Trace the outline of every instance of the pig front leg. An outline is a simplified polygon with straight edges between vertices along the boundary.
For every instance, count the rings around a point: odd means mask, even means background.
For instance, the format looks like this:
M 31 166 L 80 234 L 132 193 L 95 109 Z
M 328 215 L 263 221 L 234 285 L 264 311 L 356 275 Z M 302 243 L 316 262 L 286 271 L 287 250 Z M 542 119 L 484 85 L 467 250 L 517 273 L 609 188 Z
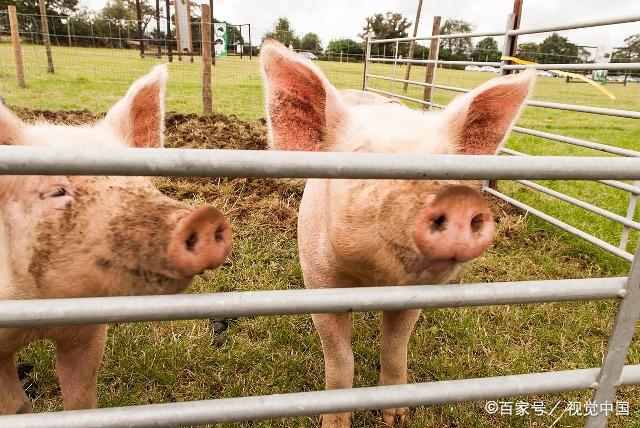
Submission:
M 32 413 L 32 406 L 21 385 L 13 359 L 13 353 L 9 354 L 4 354 L 0 356 L 0 415 L 4 415 L 20 413 Z
M 352 387 L 354 374 L 354 358 L 351 343 L 351 334 L 349 314 L 313 314 L 312 319 L 321 339 L 323 349 L 325 365 L 325 389 L 343 389 Z M 322 421 L 322 428 L 348 428 L 350 424 L 351 413 L 323 414 Z
M 103 355 L 106 338 L 107 325 L 92 325 L 91 326 L 69 327 L 65 334 L 56 341 L 57 346 L 56 365 L 59 377 L 63 400 L 64 410 L 93 408 L 97 407 L 97 373 Z
M 421 312 L 421 310 L 383 311 L 382 318 L 382 332 L 380 356 L 381 369 L 379 385 L 392 385 L 405 384 L 407 380 L 407 355 L 408 341 Z M 403 426 L 409 416 L 409 408 L 393 408 L 391 409 L 383 409 L 382 414 L 383 421 L 387 426 L 392 426 L 397 422 Z

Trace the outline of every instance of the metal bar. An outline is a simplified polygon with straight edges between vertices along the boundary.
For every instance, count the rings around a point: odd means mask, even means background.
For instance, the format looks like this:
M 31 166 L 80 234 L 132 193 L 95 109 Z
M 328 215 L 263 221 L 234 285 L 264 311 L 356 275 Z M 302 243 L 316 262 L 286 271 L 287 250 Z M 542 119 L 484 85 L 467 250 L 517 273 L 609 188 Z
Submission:
M 367 311 L 518 304 L 607 299 L 617 298 L 625 283 L 626 277 L 543 281 L 529 281 L 452 285 L 428 285 L 321 289 L 236 292 L 201 294 L 80 298 L 21 300 L 0 300 L 0 328 L 54 326 L 102 323 L 220 318 L 232 318 L 248 316 L 259 316 Z
M 625 288 L 626 293 L 619 306 L 611 333 L 601 369 L 596 382 L 597 389 L 593 400 L 596 404 L 596 415 L 590 417 L 586 427 L 591 428 L 605 427 L 608 413 L 601 411 L 602 403 L 613 403 L 631 341 L 632 341 L 640 315 L 640 243 L 636 249 L 636 253 Z
M 95 150 L 91 148 L 68 147 L 0 146 L 0 174 L 29 175 L 60 175 L 187 176 L 293 178 L 345 178 L 416 179 L 554 179 L 585 180 L 606 179 L 635 180 L 640 179 L 640 158 L 539 156 L 506 158 L 492 155 L 431 155 L 371 153 L 325 152 L 299 152 L 247 150 L 171 149 L 154 149 L 136 148 Z
M 391 97 L 402 99 L 418 103 L 424 105 L 431 105 L 432 103 L 415 98 L 403 95 L 396 94 L 392 92 L 377 89 L 373 88 L 367 88 L 368 91 L 390 96 Z
M 424 64 L 436 64 L 434 63 L 449 65 L 467 65 L 490 66 L 499 67 L 501 63 L 499 62 L 489 62 L 467 61 L 456 61 L 432 60 L 410 59 L 402 58 L 404 59 L 384 58 L 372 57 L 371 60 L 373 62 L 383 62 L 390 63 L 397 62 L 401 63 Z
M 575 235 L 629 262 L 633 260 L 633 255 L 614 246 L 581 230 L 569 225 L 564 222 L 538 210 L 504 194 L 484 186 L 483 190 L 488 193 L 517 207 L 557 227 Z M 532 159 L 536 157 L 531 157 L 528 159 Z
M 637 205 L 638 199 L 638 194 L 634 193 L 630 195 L 630 197 L 626 217 L 629 220 L 633 220 L 635 213 Z M 619 248 L 626 251 L 630 236 L 630 227 L 624 227 L 622 232 L 620 241 Z M 633 185 L 640 186 L 640 181 L 636 181 Z
M 632 228 L 636 230 L 640 230 L 640 223 L 631 220 L 591 204 L 567 195 L 536 183 L 526 180 L 516 180 L 518 183 L 537 190 L 541 192 L 559 199 L 563 201 L 574 205 L 604 217 L 610 220 L 620 223 L 629 228 Z
M 15 428 L 115 428 L 170 427 L 233 422 L 302 416 L 340 412 L 347 412 L 402 407 L 414 407 L 447 403 L 458 403 L 526 395 L 548 394 L 590 389 L 598 373 L 598 368 L 592 368 L 541 373 L 537 373 L 387 386 L 291 393 L 187 402 L 143 405 L 139 406 L 4 416 L 0 418 L 0 425 Z M 640 365 L 628 365 L 622 369 L 621 386 L 640 384 Z
M 407 37 L 402 38 L 380 39 L 375 39 L 370 42 L 374 44 L 397 42 L 407 42 L 424 40 L 443 39 L 457 38 L 476 37 L 480 37 L 499 36 L 504 35 L 504 31 L 497 32 L 496 31 L 492 32 L 463 33 L 450 34 L 434 35 L 429 36 Z
M 587 106 L 540 101 L 529 100 L 525 103 L 528 106 L 546 108 L 569 111 L 588 113 L 610 116 L 636 119 L 640 119 L 640 112 L 636 111 Z M 416 81 L 401 79 L 395 79 L 384 76 L 370 74 L 367 77 L 384 80 L 393 80 L 404 83 L 420 86 L 430 86 L 454 92 L 466 93 L 472 91 L 469 89 L 444 85 L 432 84 Z
M 588 21 L 584 21 L 577 23 L 548 26 L 529 29 L 525 29 L 513 30 L 508 32 L 509 35 L 515 35 L 532 34 L 575 29 L 609 25 L 635 22 L 640 21 L 640 15 L 635 15 L 631 16 L 627 16 L 614 18 L 603 19 Z
M 635 195 L 640 195 L 640 182 L 636 185 L 631 185 L 623 182 L 611 180 L 597 180 L 598 183 L 604 184 L 617 189 L 624 191 L 629 192 Z M 510 149 L 504 147 L 499 150 L 503 153 L 515 156 L 530 156 L 530 155 L 511 149 Z
M 364 66 L 363 83 L 362 90 L 366 90 L 368 86 L 368 78 L 371 76 L 368 74 L 369 66 L 369 59 L 371 55 L 371 38 L 368 34 L 365 38 L 365 49 Z
M 618 117 L 637 119 L 640 119 L 640 111 L 635 111 L 616 109 L 589 106 L 585 106 L 570 104 L 557 103 L 542 101 L 529 100 L 525 105 L 536 107 L 549 108 L 553 109 L 571 111 Z
M 540 64 L 518 65 L 508 65 L 502 66 L 506 70 L 523 70 L 527 69 L 550 70 L 640 70 L 640 63 L 581 63 L 579 64 Z
M 640 152 L 628 149 L 621 148 L 579 139 L 536 130 L 514 126 L 511 131 L 513 131 L 524 134 L 538 137 L 560 142 L 574 145 L 582 147 L 606 152 L 622 156 L 631 157 L 640 157 Z

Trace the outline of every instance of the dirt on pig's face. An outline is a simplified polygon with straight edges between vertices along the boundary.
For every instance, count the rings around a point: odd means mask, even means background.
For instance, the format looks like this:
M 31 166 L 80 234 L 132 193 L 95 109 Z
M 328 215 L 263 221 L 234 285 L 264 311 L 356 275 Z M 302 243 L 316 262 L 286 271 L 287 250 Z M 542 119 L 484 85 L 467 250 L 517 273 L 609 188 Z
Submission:
M 183 277 L 176 272 L 167 256 L 167 250 L 170 234 L 180 219 L 191 212 L 187 207 L 159 193 L 147 178 L 103 177 L 26 176 L 9 178 L 3 197 L 6 209 L 2 211 L 5 234 L 5 244 L 10 250 L 10 264 L 15 288 L 21 290 L 22 297 L 71 297 L 175 293 L 184 290 L 191 281 L 191 277 Z

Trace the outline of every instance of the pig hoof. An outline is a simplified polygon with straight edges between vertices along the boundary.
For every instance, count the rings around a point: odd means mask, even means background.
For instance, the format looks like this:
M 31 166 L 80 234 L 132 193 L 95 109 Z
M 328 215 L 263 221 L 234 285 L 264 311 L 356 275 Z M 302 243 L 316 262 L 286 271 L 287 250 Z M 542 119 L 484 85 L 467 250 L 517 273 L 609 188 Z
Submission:
M 385 409 L 382 412 L 382 418 L 385 425 L 390 426 L 404 426 L 409 418 L 409 410 L 408 406 L 403 408 L 399 408 Z
M 323 415 L 322 420 L 322 428 L 349 428 L 350 426 L 351 413 L 340 413 L 336 414 L 329 414 Z

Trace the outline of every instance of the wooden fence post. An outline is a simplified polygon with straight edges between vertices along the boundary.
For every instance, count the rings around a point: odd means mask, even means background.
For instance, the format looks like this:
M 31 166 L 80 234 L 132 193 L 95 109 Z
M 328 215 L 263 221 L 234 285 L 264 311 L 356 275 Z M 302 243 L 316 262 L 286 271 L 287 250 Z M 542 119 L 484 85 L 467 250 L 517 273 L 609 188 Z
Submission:
M 211 72 L 211 21 L 210 8 L 208 4 L 204 3 L 201 6 L 202 15 L 201 22 L 201 41 L 202 63 L 203 93 L 202 91 L 203 107 L 204 114 L 211 114 L 212 110 Z
M 45 46 L 48 64 L 48 73 L 54 74 L 54 67 L 52 57 L 50 39 L 48 25 L 46 9 L 45 0 L 39 0 L 39 4 L 41 21 L 42 33 Z
M 428 60 L 437 60 L 439 48 L 439 39 L 436 38 L 431 40 L 429 55 Z M 426 71 L 425 79 L 425 83 L 429 84 L 433 84 L 434 80 L 435 64 L 427 64 Z M 440 28 L 441 16 L 434 16 L 432 31 L 432 36 L 436 36 L 440 34 Z M 432 102 L 432 86 L 425 86 L 423 93 L 423 100 L 426 102 Z M 427 109 L 429 105 L 425 105 L 424 108 Z
M 417 37 L 419 22 L 421 14 L 423 0 L 419 0 L 417 9 L 416 18 L 414 26 L 413 37 Z M 410 44 L 408 56 L 408 60 L 413 60 L 415 51 L 415 47 L 417 42 L 414 39 Z M 408 61 L 405 76 L 405 80 L 409 80 L 411 71 L 412 63 Z M 403 86 L 403 92 L 407 92 L 408 88 L 408 84 L 406 81 Z
M 9 18 L 10 24 L 10 28 L 15 59 L 16 69 L 18 84 L 21 88 L 25 88 L 24 68 L 23 65 L 19 31 L 16 9 L 15 5 L 8 5 Z

